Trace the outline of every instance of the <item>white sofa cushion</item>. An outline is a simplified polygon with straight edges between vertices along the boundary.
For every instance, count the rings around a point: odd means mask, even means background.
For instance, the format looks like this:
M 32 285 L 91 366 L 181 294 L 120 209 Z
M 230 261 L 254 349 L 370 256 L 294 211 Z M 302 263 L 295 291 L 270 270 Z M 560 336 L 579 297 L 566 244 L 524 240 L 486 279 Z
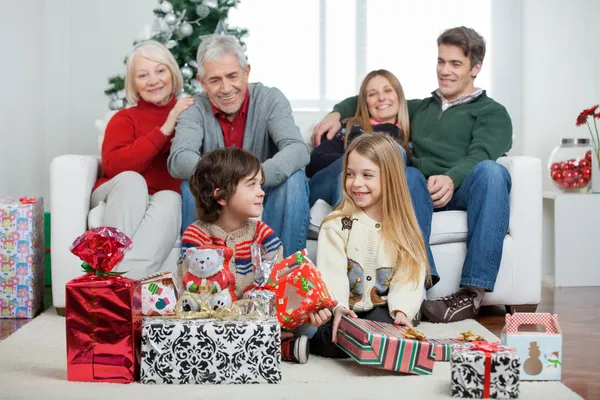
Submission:
M 458 242 L 465 242 L 467 237 L 467 215 L 465 211 L 445 211 L 434 213 L 432 221 L 432 228 L 430 238 L 430 245 Z M 310 222 L 308 234 L 308 239 L 317 239 L 320 226 L 325 217 L 332 211 L 332 207 L 320 198 L 313 206 L 310 211 Z
M 465 211 L 443 211 L 433 213 L 430 238 L 430 245 L 457 242 L 462 242 L 466 241 L 467 235 L 467 215 Z

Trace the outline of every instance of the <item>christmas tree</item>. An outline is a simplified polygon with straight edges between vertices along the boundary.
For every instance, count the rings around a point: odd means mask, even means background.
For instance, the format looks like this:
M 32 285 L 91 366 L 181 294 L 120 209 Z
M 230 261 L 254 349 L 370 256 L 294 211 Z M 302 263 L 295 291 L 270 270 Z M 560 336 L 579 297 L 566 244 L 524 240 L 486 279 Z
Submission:
M 240 0 L 158 0 L 158 7 L 154 9 L 155 21 L 145 27 L 140 40 L 134 41 L 134 45 L 142 40 L 154 39 L 166 45 L 172 53 L 180 68 L 184 80 L 183 91 L 191 95 L 202 91 L 201 85 L 196 78 L 197 73 L 196 52 L 203 38 L 212 34 L 228 34 L 237 37 L 243 45 L 242 39 L 247 33 L 247 29 L 229 28 L 226 21 L 230 9 L 238 4 Z M 109 78 L 109 87 L 105 90 L 105 94 L 110 97 L 109 108 L 114 111 L 125 107 L 124 75 L 116 75 Z

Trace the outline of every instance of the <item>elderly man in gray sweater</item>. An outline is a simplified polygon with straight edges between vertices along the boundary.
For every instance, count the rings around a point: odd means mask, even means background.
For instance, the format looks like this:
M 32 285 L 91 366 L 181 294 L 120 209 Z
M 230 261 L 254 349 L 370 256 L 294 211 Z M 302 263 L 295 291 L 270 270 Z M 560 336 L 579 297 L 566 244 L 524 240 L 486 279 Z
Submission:
M 219 148 L 234 146 L 248 150 L 261 160 L 265 179 L 264 186 L 265 196 L 262 220 L 273 229 L 282 241 L 286 256 L 304 248 L 309 220 L 308 187 L 302 168 L 309 162 L 309 151 L 294 120 L 289 102 L 280 90 L 264 86 L 260 83 L 248 84 L 250 68 L 241 46 L 235 37 L 226 35 L 214 35 L 203 39 L 197 52 L 198 78 L 204 90 L 202 94 L 196 95 L 194 104 L 179 117 L 168 160 L 168 170 L 173 177 L 182 179 L 182 231 L 196 220 L 194 199 L 190 192 L 187 180 L 191 177 L 195 166 L 203 153 Z

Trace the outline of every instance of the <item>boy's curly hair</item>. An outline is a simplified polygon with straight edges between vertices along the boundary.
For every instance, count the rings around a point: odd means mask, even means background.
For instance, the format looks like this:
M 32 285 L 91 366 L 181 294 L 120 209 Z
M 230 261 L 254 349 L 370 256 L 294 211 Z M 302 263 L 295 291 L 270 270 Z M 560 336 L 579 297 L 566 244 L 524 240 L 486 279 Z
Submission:
M 229 200 L 234 193 L 240 180 L 247 177 L 253 177 L 262 171 L 261 161 L 247 150 L 235 148 L 222 148 L 207 153 L 201 156 L 189 181 L 190 190 L 195 200 L 198 218 L 204 222 L 215 222 L 222 215 L 222 206 L 217 202 L 221 200 Z M 216 197 L 215 193 L 216 189 L 221 189 Z M 261 184 L 264 183 L 264 175 Z

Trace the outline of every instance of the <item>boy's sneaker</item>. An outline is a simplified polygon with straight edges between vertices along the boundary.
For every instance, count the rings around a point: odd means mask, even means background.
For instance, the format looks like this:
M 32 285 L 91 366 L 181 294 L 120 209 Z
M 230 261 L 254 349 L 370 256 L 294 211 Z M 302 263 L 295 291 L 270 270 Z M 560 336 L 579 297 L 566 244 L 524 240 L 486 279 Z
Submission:
M 309 344 L 308 337 L 304 335 L 300 336 L 297 336 L 287 339 L 282 340 L 281 345 L 281 352 L 282 360 L 296 363 L 303 364 L 307 363 L 309 356 Z

